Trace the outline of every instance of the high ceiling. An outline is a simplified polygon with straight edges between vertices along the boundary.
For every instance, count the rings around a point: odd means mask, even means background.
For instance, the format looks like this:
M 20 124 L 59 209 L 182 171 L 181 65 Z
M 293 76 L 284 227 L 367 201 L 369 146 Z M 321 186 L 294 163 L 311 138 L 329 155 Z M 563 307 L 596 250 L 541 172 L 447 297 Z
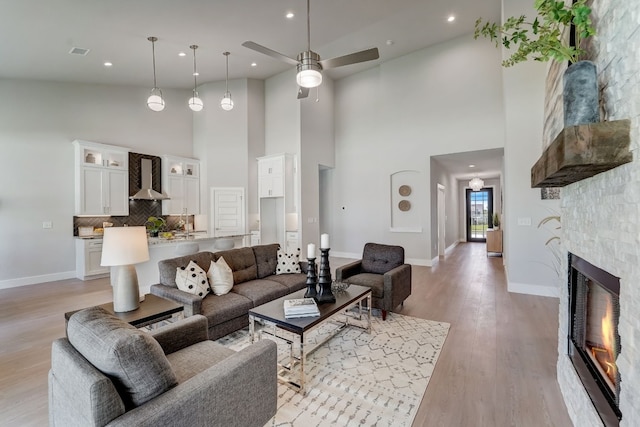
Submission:
M 476 176 L 484 179 L 495 178 L 501 175 L 504 155 L 504 149 L 501 148 L 497 149 L 491 149 L 441 155 L 431 156 L 435 160 L 442 166 L 454 177 L 459 180 L 463 180 L 470 179 Z
M 157 36 L 156 61 L 158 86 L 162 88 L 190 88 L 193 84 L 193 56 L 189 46 L 197 43 L 198 83 L 225 80 L 225 59 L 221 52 L 229 51 L 229 77 L 265 79 L 292 67 L 241 46 L 244 41 L 250 40 L 292 57 L 306 49 L 306 0 L 0 0 L 0 78 L 18 78 L 70 82 L 146 86 L 152 86 L 152 65 L 150 36 Z M 496 20 L 500 19 L 500 0 L 311 0 L 311 49 L 326 59 L 377 46 L 381 54 L 379 60 L 326 71 L 332 78 L 337 79 L 428 46 L 472 32 L 475 20 L 480 17 Z M 70 55 L 69 51 L 74 47 L 91 49 L 86 56 Z M 294 12 L 295 18 L 285 19 L 286 12 Z M 457 18 L 451 24 L 446 20 L 451 14 Z M 113 62 L 113 67 L 104 67 L 104 61 Z M 178 52 L 185 52 L 187 56 L 179 57 Z

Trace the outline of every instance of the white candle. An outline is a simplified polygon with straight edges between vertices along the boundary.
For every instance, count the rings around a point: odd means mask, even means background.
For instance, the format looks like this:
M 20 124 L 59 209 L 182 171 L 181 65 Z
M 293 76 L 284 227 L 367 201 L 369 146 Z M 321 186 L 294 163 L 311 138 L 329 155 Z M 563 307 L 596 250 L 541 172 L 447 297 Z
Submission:
M 321 239 L 320 248 L 323 249 L 328 249 L 330 248 L 329 243 L 329 235 L 325 233 L 321 235 Z
M 307 259 L 314 259 L 316 258 L 315 251 L 316 253 L 316 249 L 315 244 L 311 243 L 309 243 L 307 249 Z

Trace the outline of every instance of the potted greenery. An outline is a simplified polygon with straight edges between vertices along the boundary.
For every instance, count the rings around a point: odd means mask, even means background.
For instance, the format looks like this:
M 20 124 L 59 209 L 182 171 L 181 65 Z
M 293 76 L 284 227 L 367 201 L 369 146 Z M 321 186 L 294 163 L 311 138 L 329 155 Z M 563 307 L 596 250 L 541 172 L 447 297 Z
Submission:
M 166 226 L 166 221 L 162 217 L 158 217 L 150 216 L 145 224 L 147 229 L 149 232 L 150 237 L 158 237 L 159 232 Z
M 539 15 L 532 21 L 523 16 L 507 18 L 502 25 L 478 19 L 475 24 L 474 38 L 485 37 L 495 42 L 498 47 L 500 43 L 507 49 L 516 48 L 518 49 L 502 62 L 503 66 L 508 67 L 528 59 L 539 61 L 547 61 L 551 59 L 561 62 L 568 61 L 570 65 L 564 74 L 564 94 L 565 127 L 599 121 L 597 76 L 595 65 L 590 61 L 579 60 L 585 53 L 581 46 L 582 41 L 596 34 L 590 18 L 591 8 L 586 4 L 588 0 L 574 0 L 570 5 L 561 0 L 535 0 L 534 7 Z M 574 31 L 574 42 L 572 46 L 567 32 L 573 25 Z M 580 85 L 585 84 L 586 88 Z
M 496 212 L 494 212 L 492 218 L 493 228 L 496 230 L 498 230 L 500 226 L 500 217 L 498 213 Z

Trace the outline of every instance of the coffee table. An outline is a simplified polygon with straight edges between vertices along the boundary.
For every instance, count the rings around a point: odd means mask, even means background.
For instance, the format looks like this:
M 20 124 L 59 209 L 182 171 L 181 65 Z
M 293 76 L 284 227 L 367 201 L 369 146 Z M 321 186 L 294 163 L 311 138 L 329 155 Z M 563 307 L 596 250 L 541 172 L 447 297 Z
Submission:
M 173 317 L 174 314 L 182 315 L 184 306 L 173 301 L 151 294 L 146 294 L 143 301 L 142 300 L 138 309 L 127 312 L 114 312 L 113 306 L 113 302 L 106 303 L 98 306 L 103 308 L 133 326 L 140 328 L 150 325 L 155 325 L 156 323 Z M 67 323 L 71 316 L 79 310 L 68 312 L 64 314 Z
M 286 343 L 289 349 L 289 362 L 285 364 L 279 364 L 278 380 L 302 394 L 305 394 L 305 376 L 304 369 L 306 357 L 344 328 L 350 326 L 361 327 L 371 334 L 371 314 L 369 309 L 363 310 L 362 301 L 367 300 L 367 307 L 371 307 L 371 288 L 355 285 L 350 285 L 345 291 L 334 292 L 336 303 L 318 304 L 320 316 L 287 319 L 284 315 L 284 301 L 290 299 L 303 298 L 306 290 L 302 290 L 272 301 L 249 310 L 249 331 L 251 342 L 255 342 L 256 338 L 262 339 L 264 334 L 268 335 Z M 321 341 L 310 348 L 306 345 L 305 340 L 308 334 L 329 322 L 335 322 L 337 327 Z M 353 313 L 346 310 L 357 306 L 357 311 Z M 362 326 L 363 312 L 366 312 L 366 320 Z M 262 323 L 262 328 L 256 328 L 256 322 Z M 299 352 L 294 352 L 296 343 L 299 347 Z M 361 324 L 355 324 L 352 320 L 357 320 Z

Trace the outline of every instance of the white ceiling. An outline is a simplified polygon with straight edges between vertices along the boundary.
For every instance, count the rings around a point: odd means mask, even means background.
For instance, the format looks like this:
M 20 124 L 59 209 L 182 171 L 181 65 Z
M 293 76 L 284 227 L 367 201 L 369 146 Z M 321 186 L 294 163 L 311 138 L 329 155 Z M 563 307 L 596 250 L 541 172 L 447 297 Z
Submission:
M 496 178 L 501 175 L 504 155 L 504 148 L 494 149 L 482 150 L 433 156 L 432 157 L 453 176 L 459 180 L 463 180 L 470 179 L 476 176 L 483 179 Z M 469 165 L 475 165 L 471 168 Z
M 250 40 L 292 57 L 306 49 L 306 0 L 0 0 L 0 78 L 18 78 L 70 82 L 147 86 L 152 86 L 151 42 L 147 41 L 148 36 L 157 36 L 156 53 L 158 86 L 162 88 L 189 88 L 193 86 L 191 44 L 199 45 L 197 52 L 199 83 L 224 80 L 226 63 L 222 51 L 230 51 L 229 64 L 230 78 L 249 78 L 264 79 L 286 70 L 290 66 L 241 46 L 242 42 Z M 336 79 L 434 44 L 472 32 L 475 20 L 480 17 L 496 20 L 500 19 L 500 0 L 311 0 L 311 48 L 326 59 L 377 46 L 381 59 L 367 63 L 347 66 L 324 72 Z M 67 53 L 74 47 L 91 49 L 87 56 L 74 56 Z M 284 14 L 290 11 L 295 13 L 295 19 L 285 19 Z M 456 15 L 454 23 L 447 22 L 448 15 Z M 110 69 L 103 66 L 106 60 L 114 64 Z M 187 57 L 177 57 L 180 51 L 187 52 Z M 249 66 L 255 60 L 257 67 Z

